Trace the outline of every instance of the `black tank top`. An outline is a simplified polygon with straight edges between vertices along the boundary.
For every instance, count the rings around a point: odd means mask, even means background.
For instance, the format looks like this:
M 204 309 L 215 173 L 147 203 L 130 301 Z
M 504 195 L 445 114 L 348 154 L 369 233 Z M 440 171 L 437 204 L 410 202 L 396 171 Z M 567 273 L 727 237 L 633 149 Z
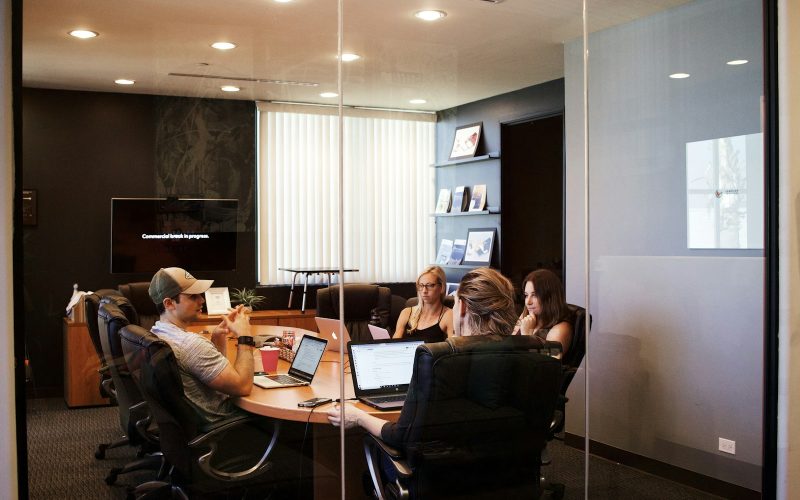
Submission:
M 423 329 L 409 330 L 407 326 L 404 334 L 404 338 L 411 339 L 420 339 L 427 343 L 444 342 L 447 338 L 447 333 L 440 328 L 440 323 L 447 308 L 443 307 L 442 312 L 438 320 L 432 325 Z

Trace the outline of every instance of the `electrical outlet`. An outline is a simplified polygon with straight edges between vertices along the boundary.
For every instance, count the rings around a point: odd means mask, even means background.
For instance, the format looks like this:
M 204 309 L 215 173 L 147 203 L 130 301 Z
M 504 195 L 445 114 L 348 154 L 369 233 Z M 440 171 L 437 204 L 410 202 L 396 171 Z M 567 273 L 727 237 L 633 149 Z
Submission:
M 719 440 L 719 451 L 735 455 L 736 451 L 735 450 L 735 445 L 736 445 L 735 441 L 727 439 L 720 437 Z

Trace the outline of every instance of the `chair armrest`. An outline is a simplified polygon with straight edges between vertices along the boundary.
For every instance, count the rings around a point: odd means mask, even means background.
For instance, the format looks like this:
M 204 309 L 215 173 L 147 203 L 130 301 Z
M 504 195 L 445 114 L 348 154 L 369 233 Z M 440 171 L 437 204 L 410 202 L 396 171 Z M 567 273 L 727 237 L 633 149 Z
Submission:
M 129 408 L 130 415 L 130 419 L 135 422 L 134 426 L 141 437 L 147 442 L 154 445 L 158 445 L 159 441 L 159 437 L 158 434 L 151 431 L 150 426 L 152 422 L 152 416 L 146 401 L 142 401 L 134 405 Z
M 385 456 L 389 461 L 397 473 L 397 479 L 392 486 L 394 495 L 399 499 L 408 499 L 410 495 L 408 489 L 402 484 L 401 479 L 407 479 L 412 476 L 413 471 L 403 459 L 402 452 L 384 442 L 380 439 L 367 433 L 364 438 L 364 449 L 371 479 L 379 500 L 383 500 L 387 498 L 386 490 L 381 473 L 381 455 Z
M 111 397 L 116 398 L 116 390 L 113 383 L 113 379 L 108 378 L 101 381 L 101 390 L 105 392 L 105 394 Z
M 206 429 L 198 436 L 189 442 L 188 446 L 193 449 L 200 450 L 208 448 L 207 452 L 202 454 L 196 459 L 200 469 L 209 476 L 221 481 L 231 482 L 249 480 L 271 469 L 272 463 L 267 461 L 277 441 L 280 429 L 280 420 L 268 420 L 272 425 L 272 434 L 266 448 L 257 462 L 252 466 L 241 470 L 230 472 L 217 469 L 211 465 L 214 454 L 220 446 L 225 446 L 223 437 L 227 433 L 238 428 L 257 422 L 265 422 L 264 417 L 243 415 L 224 420 Z

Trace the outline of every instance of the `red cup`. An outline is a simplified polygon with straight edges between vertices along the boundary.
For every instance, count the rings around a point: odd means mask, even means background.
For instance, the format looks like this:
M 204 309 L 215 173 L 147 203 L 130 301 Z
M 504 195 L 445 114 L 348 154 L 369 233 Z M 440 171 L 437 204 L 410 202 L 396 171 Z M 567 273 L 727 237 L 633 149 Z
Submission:
M 277 369 L 278 362 L 280 349 L 275 347 L 266 346 L 259 349 L 261 354 L 262 364 L 262 371 L 269 373 L 275 373 Z

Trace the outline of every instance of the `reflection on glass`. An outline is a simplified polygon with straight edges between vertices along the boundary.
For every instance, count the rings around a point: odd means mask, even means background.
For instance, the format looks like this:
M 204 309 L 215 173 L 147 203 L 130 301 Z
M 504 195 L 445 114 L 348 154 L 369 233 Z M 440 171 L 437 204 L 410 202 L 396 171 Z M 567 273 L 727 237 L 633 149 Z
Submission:
M 687 200 L 688 248 L 763 248 L 763 133 L 744 135 L 686 143 Z

